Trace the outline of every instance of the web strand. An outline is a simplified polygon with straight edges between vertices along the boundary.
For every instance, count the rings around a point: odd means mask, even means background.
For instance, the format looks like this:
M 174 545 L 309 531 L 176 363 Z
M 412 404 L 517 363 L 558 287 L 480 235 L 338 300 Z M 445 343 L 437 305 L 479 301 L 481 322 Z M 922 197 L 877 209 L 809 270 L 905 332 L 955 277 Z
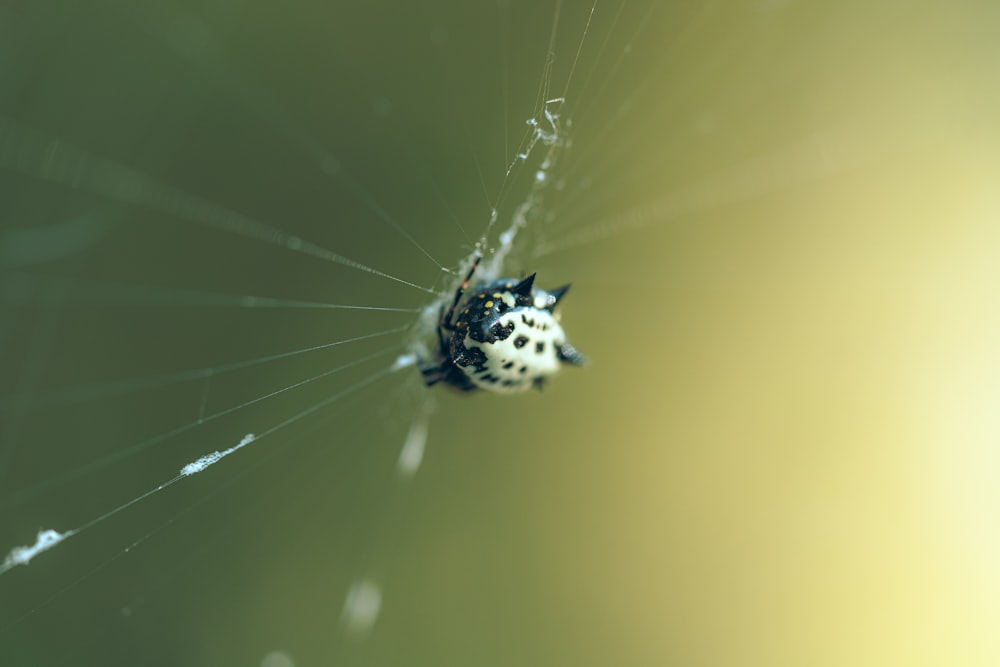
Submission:
M 10 119 L 0 116 L 0 167 L 26 175 L 105 197 L 123 203 L 137 205 L 180 217 L 192 222 L 381 277 L 432 294 L 430 289 L 379 270 L 237 212 L 220 206 L 195 195 L 185 192 L 122 164 L 90 153 L 70 144 L 17 124 Z

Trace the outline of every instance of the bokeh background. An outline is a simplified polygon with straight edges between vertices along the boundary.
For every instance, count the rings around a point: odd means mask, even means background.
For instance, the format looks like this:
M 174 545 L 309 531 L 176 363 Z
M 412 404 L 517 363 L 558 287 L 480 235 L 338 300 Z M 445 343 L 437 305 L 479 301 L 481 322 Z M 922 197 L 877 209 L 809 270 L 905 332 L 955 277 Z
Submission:
M 398 451 L 428 395 L 412 371 L 377 381 L 89 529 L 0 579 L 0 664 L 47 665 L 995 665 L 1000 659 L 1000 448 L 1000 223 L 998 10 L 989 2 L 599 2 L 576 67 L 571 67 L 591 9 L 588 2 L 465 2 L 275 3 L 196 2 L 9 3 L 0 7 L 0 384 L 0 539 L 3 549 L 30 542 L 39 528 L 70 529 L 154 488 L 201 454 L 228 447 L 371 377 L 404 349 L 401 332 L 194 381 L 102 394 L 101 383 L 208 367 L 409 325 L 413 314 L 304 308 L 236 308 L 220 294 L 418 309 L 431 297 L 410 287 L 203 224 L 231 210 L 420 285 L 443 289 L 449 279 L 396 226 L 445 266 L 457 266 L 483 229 L 535 100 L 551 43 L 553 96 L 566 89 L 569 138 L 509 271 L 537 273 L 543 286 L 572 282 L 563 324 L 591 365 L 568 371 L 541 394 L 511 397 L 435 395 L 425 464 L 407 484 L 393 474 Z M 359 578 L 378 583 L 381 613 L 368 633 L 349 632 L 342 615 L 346 592 Z M 358 365 L 142 448 L 136 443 L 352 361 Z M 499 217 L 506 221 L 531 185 L 528 168 L 508 179 Z

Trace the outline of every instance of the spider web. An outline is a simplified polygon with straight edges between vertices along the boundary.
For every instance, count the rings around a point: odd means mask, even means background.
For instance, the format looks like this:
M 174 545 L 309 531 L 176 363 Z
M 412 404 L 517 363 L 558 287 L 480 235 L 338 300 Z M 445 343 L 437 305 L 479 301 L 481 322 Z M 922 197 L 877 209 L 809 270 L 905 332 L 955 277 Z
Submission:
M 39 222 L 14 228 L 4 235 L 5 302 L 14 344 L 29 350 L 4 404 L 7 426 L 1 472 L 13 481 L 3 505 L 17 526 L 29 525 L 48 511 L 51 521 L 76 521 L 74 528 L 41 528 L 33 544 L 12 547 L 0 565 L 0 574 L 56 557 L 47 551 L 71 552 L 70 573 L 45 592 L 29 582 L 25 604 L 11 610 L 5 628 L 23 627 L 72 607 L 68 599 L 119 581 L 125 558 L 185 522 L 181 542 L 221 552 L 227 514 L 204 507 L 246 477 L 267 479 L 261 468 L 280 465 L 298 447 L 317 447 L 326 428 L 339 440 L 404 442 L 393 466 L 381 455 L 365 462 L 371 476 L 395 475 L 351 502 L 370 506 L 371 523 L 391 525 L 401 509 L 381 507 L 421 467 L 434 400 L 415 381 L 412 366 L 423 355 L 438 295 L 445 300 L 474 255 L 485 255 L 481 274 L 499 276 L 537 210 L 567 136 L 560 119 L 595 7 L 555 6 L 542 11 L 500 6 L 489 11 L 502 25 L 489 48 L 473 48 L 463 20 L 441 11 L 420 15 L 427 33 L 414 37 L 402 20 L 382 21 L 400 40 L 397 53 L 417 44 L 425 66 L 440 70 L 417 83 L 439 87 L 428 96 L 449 117 L 427 121 L 425 109 L 405 108 L 410 84 L 375 64 L 376 75 L 359 79 L 335 47 L 323 75 L 339 85 L 335 101 L 320 93 L 316 106 L 336 108 L 335 130 L 361 127 L 360 135 L 387 135 L 386 148 L 354 144 L 290 101 L 304 94 L 262 66 L 271 50 L 249 48 L 225 7 L 193 13 L 178 6 L 79 14 L 83 43 L 97 34 L 140 59 L 152 80 L 180 82 L 144 92 L 155 99 L 118 112 L 140 119 L 112 127 L 87 116 L 127 105 L 125 87 L 137 74 L 136 64 L 119 63 L 92 83 L 99 99 L 80 111 L 79 123 L 54 113 L 44 93 L 8 108 L 0 126 L 8 185 L 20 192 L 18 212 Z M 393 527 L 364 526 L 359 568 L 339 567 L 343 601 L 337 623 L 349 642 L 368 635 L 378 617 Z M 61 58 L 45 59 L 21 43 L 15 56 L 36 66 L 55 96 L 74 97 L 79 74 Z M 259 450 L 258 458 L 180 498 L 173 487 L 244 450 Z M 67 20 L 26 10 L 13 18 L 72 49 Z M 368 407 L 369 418 L 351 425 L 351 404 L 372 404 L 371 391 L 393 378 L 390 400 Z M 468 71 L 495 79 L 472 87 L 460 80 L 458 53 L 479 58 Z M 294 171 L 249 198 L 246 181 L 267 180 L 290 163 Z M 111 528 L 124 539 L 108 551 L 86 541 Z M 121 618 L 140 618 L 134 595 L 119 590 Z M 420 196 L 401 207 L 398 189 L 420 175 Z M 281 15 L 273 32 L 279 38 L 308 19 Z M 474 101 L 483 87 L 502 102 L 487 112 Z M 275 287 L 284 273 L 296 273 L 293 299 Z M 414 123 L 435 128 L 430 143 L 413 142 Z M 183 569 L 171 544 L 152 559 Z M 299 76 L 310 81 L 310 44 L 303 44 Z M 108 67 L 110 53 L 84 47 L 83 56 Z M 112 414 L 146 414 L 124 429 Z M 510 39 L 537 44 L 512 58 Z M 51 461 L 59 442 L 83 445 Z M 265 654 L 264 663 L 292 660 L 281 650 Z M 53 414 L 67 421 L 66 430 L 46 426 Z M 296 340 L 278 352 L 269 336 Z M 348 17 L 367 30 L 374 16 Z M 229 509 L 236 516 L 259 503 L 249 502 Z M 61 205 L 43 211 L 38 202 L 50 198 Z M 482 127 L 502 127 L 503 142 Z M 402 221 L 416 219 L 443 220 L 428 226 Z M 157 118 L 149 137 L 142 118 Z M 350 535 L 351 516 L 343 516 L 344 536 Z M 512 75 L 525 93 L 510 93 Z M 333 322 L 310 313 L 333 312 Z M 454 265 L 456 243 L 465 258 Z M 115 340 L 105 351 L 94 343 Z

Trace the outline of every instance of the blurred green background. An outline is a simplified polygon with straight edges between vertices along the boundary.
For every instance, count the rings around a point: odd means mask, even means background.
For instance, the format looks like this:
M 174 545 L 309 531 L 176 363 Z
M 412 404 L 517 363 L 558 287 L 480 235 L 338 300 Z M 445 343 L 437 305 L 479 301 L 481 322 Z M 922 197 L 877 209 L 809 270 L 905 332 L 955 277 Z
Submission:
M 403 284 L 220 229 L 232 211 L 419 285 L 443 290 L 449 279 L 420 249 L 449 268 L 469 253 L 499 193 L 502 224 L 526 196 L 539 155 L 504 184 L 504 172 L 531 116 L 551 43 L 551 97 L 567 90 L 568 139 L 509 271 L 533 272 L 545 287 L 573 282 L 562 316 L 568 334 L 593 363 L 564 373 L 540 395 L 464 397 L 436 389 L 426 460 L 408 484 L 394 476 L 395 457 L 428 395 L 411 369 L 366 386 L 0 576 L 0 665 L 61 665 L 995 665 L 1000 659 L 1000 501 L 999 190 L 997 9 L 990 3 L 600 2 L 575 66 L 591 3 L 511 2 L 212 2 L 13 3 L 0 6 L 0 394 L 0 551 L 29 542 L 40 528 L 71 529 L 158 486 L 188 462 L 268 428 L 369 378 L 404 350 L 401 332 L 189 382 L 101 395 L 102 383 L 209 367 L 407 326 L 415 315 L 395 312 L 204 305 L 221 294 L 418 309 L 432 297 Z M 382 587 L 382 612 L 367 635 L 347 633 L 341 616 L 346 592 L 361 577 Z M 136 444 L 340 365 L 375 358 L 142 448 Z

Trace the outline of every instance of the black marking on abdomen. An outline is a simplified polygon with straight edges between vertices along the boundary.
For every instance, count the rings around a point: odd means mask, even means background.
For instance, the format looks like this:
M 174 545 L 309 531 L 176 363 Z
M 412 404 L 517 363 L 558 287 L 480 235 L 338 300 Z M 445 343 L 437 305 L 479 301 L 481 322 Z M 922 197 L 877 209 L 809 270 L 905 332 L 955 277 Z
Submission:
M 479 369 L 485 365 L 487 360 L 486 356 L 481 349 L 474 347 L 471 348 L 462 346 L 464 347 L 459 354 L 455 356 L 455 364 L 461 367 L 466 367 L 472 365 Z
M 505 326 L 498 322 L 491 327 L 490 332 L 494 340 L 504 340 L 509 337 L 515 328 L 515 322 L 508 322 L 506 326 Z

